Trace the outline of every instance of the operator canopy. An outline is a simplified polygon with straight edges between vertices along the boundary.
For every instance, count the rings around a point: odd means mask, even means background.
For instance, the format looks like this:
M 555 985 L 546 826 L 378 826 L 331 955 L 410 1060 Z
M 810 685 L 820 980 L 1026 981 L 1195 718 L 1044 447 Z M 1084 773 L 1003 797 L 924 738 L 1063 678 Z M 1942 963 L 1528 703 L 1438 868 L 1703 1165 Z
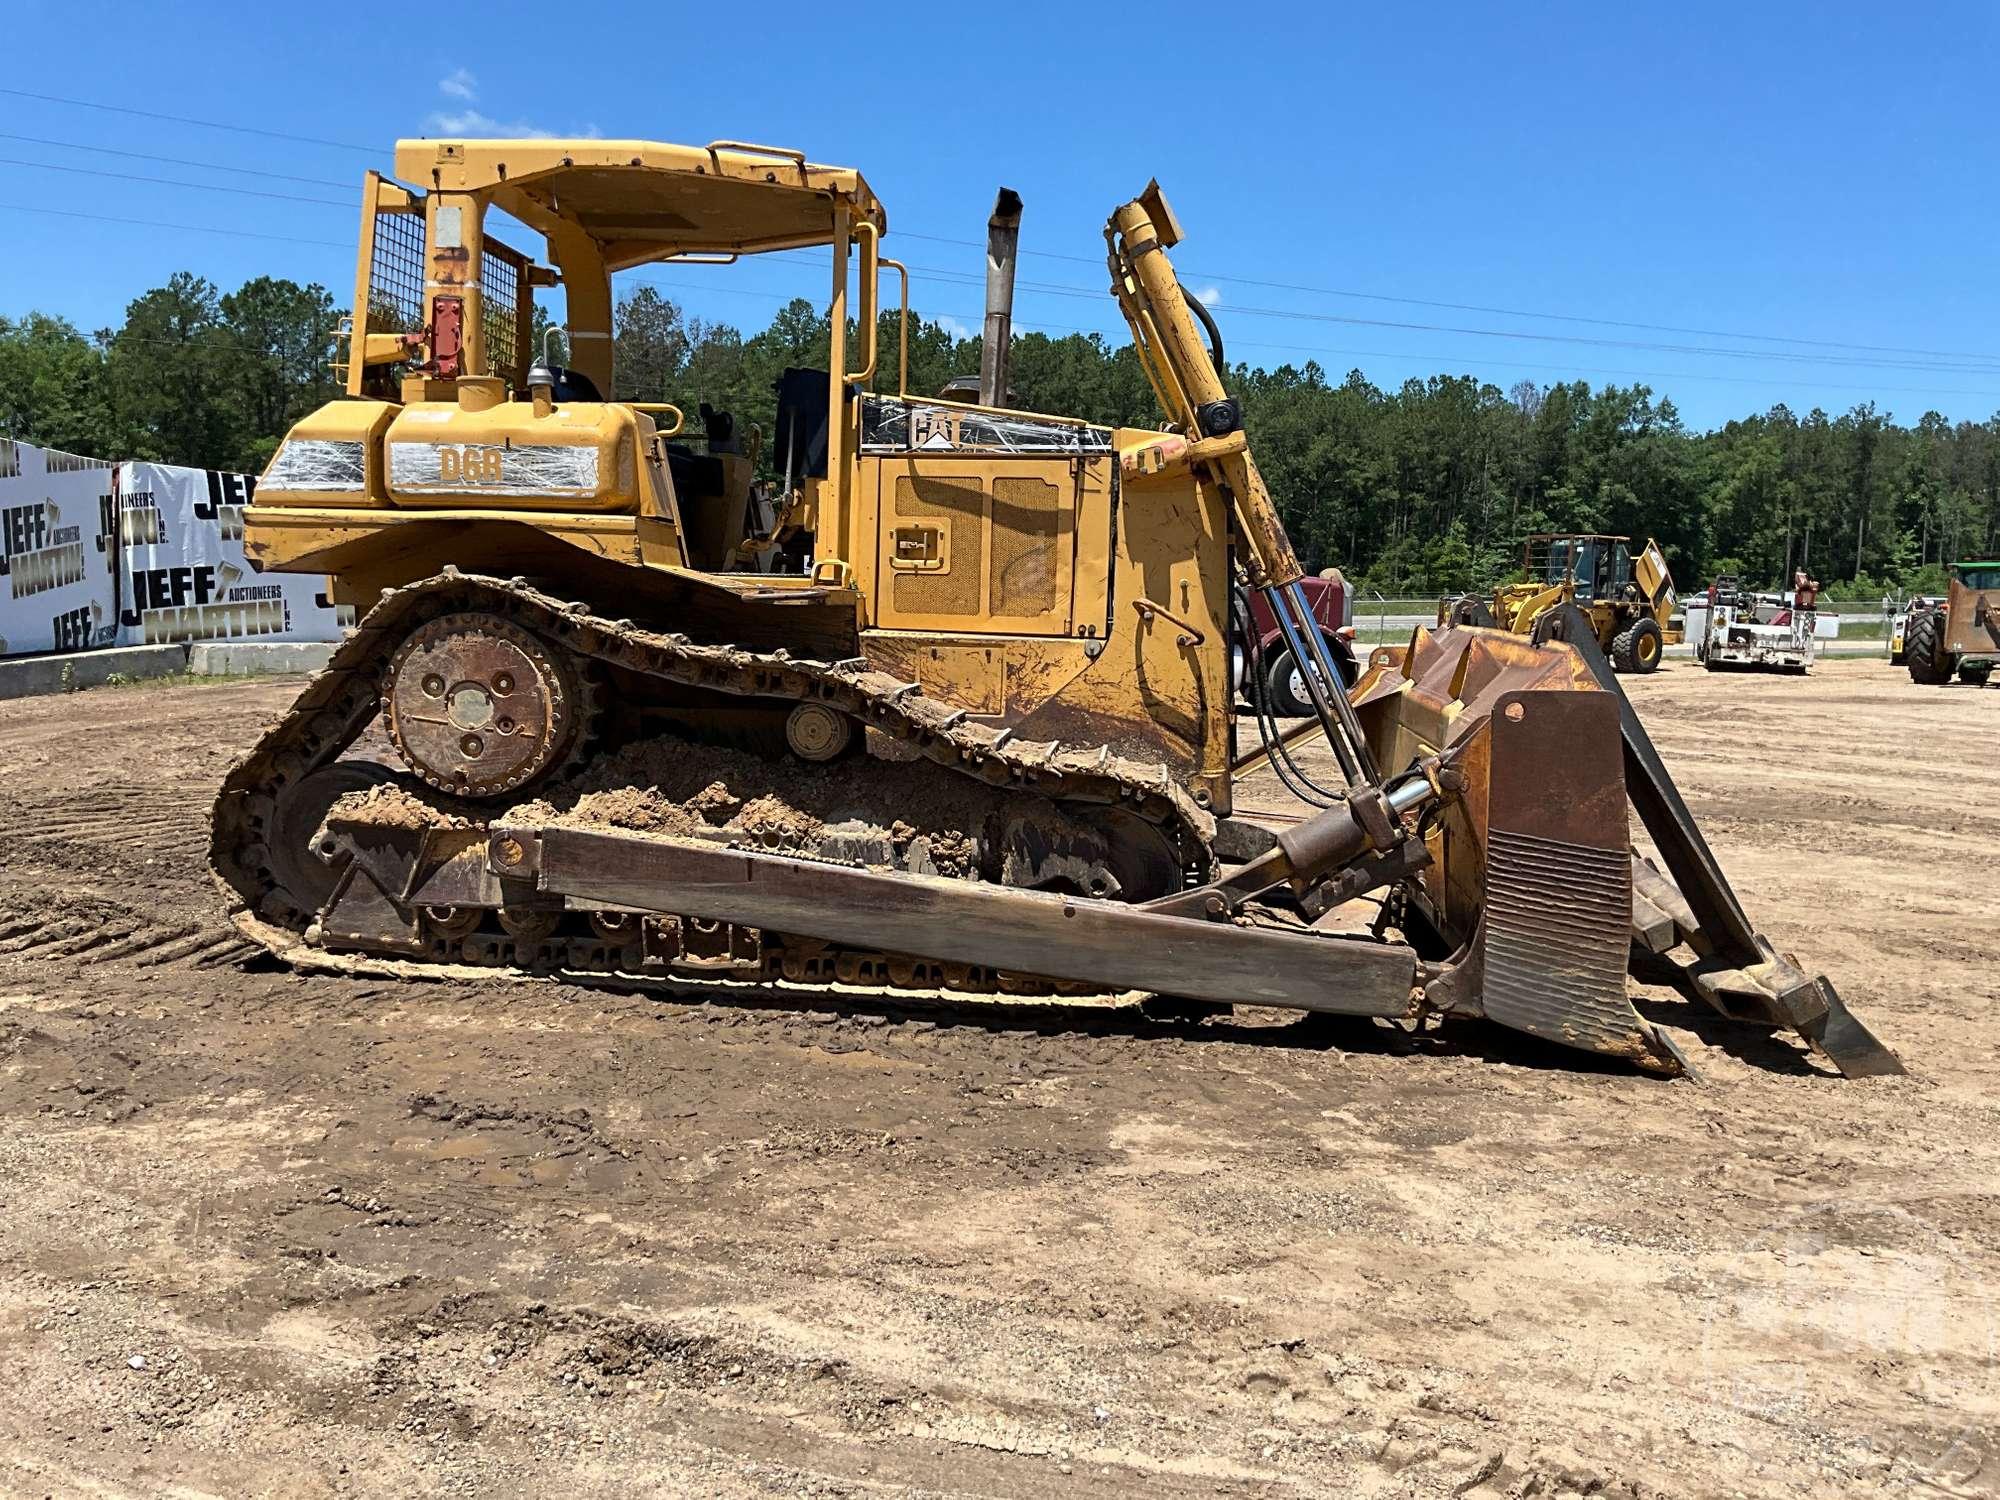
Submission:
M 404 140 L 395 149 L 398 178 L 433 190 L 477 194 L 543 233 L 580 230 L 598 245 L 607 269 L 614 271 L 684 255 L 725 255 L 830 244 L 833 240 L 836 199 L 848 202 L 854 217 L 886 232 L 886 214 L 857 170 L 809 163 L 801 152 L 730 142 L 695 147 L 643 141 L 517 139 L 513 140 Z

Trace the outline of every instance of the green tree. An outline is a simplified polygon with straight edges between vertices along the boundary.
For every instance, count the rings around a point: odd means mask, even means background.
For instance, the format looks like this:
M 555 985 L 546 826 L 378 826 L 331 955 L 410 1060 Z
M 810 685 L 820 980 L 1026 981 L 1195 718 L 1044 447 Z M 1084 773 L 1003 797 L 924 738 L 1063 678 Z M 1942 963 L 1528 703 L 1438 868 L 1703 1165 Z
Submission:
M 165 287 L 148 292 L 128 305 L 124 324 L 108 338 L 106 369 L 120 455 L 202 467 L 234 467 L 253 429 L 239 403 L 242 354 L 224 326 L 219 294 L 210 282 L 187 273 L 176 273 Z
M 107 395 L 102 354 L 79 330 L 63 319 L 32 312 L 16 323 L 0 317 L 0 433 L 34 444 L 92 456 L 111 454 L 116 447 Z
M 219 313 L 226 344 L 233 345 L 230 368 L 240 424 L 239 445 L 230 466 L 248 471 L 262 469 L 284 433 L 294 422 L 338 395 L 332 371 L 333 347 L 340 315 L 326 289 L 316 284 L 304 286 L 282 279 L 256 278 L 219 300 Z

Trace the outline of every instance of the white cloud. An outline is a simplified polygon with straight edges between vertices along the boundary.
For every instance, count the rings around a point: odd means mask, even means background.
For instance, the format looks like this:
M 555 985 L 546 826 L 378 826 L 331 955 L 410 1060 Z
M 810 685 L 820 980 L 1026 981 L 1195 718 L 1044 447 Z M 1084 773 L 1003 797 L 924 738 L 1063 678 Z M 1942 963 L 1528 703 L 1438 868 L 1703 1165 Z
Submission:
M 942 315 L 934 319 L 935 323 L 954 338 L 959 339 L 970 338 L 973 334 L 973 330 L 952 316 Z
M 469 109 L 461 111 L 440 111 L 429 115 L 428 124 L 434 133 L 445 136 L 453 136 L 518 139 L 555 137 L 558 133 L 540 124 L 523 120 L 507 121 L 498 120 L 476 109 Z
M 472 106 L 478 95 L 477 78 L 466 69 L 459 68 L 437 82 L 438 92 L 448 99 L 458 101 L 462 108 L 449 107 L 434 111 L 426 118 L 426 129 L 433 135 L 452 137 L 518 139 L 541 138 L 596 138 L 602 134 L 594 123 L 557 130 L 542 122 L 518 118 L 499 119 Z
M 1194 289 L 1194 297 L 1203 305 L 1211 308 L 1220 304 L 1223 299 L 1222 291 L 1214 285 Z

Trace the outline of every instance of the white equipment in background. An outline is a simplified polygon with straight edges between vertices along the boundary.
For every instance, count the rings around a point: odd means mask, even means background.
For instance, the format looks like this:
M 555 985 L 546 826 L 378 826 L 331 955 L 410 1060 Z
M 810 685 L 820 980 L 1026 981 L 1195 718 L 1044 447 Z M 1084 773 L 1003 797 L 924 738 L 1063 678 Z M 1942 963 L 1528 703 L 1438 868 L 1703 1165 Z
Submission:
M 1766 667 L 1801 673 L 1808 671 L 1816 654 L 1818 640 L 1837 637 L 1839 616 L 1819 616 L 1816 610 L 1817 585 L 1800 575 L 1791 593 L 1756 593 L 1743 588 L 1732 575 L 1715 578 L 1705 597 L 1687 601 L 1687 638 L 1694 642 L 1695 656 L 1709 671 L 1731 666 Z

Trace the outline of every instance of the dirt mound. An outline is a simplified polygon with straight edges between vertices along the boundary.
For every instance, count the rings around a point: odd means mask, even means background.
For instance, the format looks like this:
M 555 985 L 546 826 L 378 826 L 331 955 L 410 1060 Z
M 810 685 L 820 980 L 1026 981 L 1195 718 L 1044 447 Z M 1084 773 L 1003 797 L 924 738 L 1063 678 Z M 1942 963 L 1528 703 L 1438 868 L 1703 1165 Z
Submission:
M 345 794 L 334 802 L 328 814 L 329 820 L 347 820 L 370 823 L 388 829 L 419 831 L 430 828 L 463 828 L 472 826 L 473 819 L 467 815 L 464 804 L 400 784 L 384 784 Z
M 1654 1081 L 1470 1021 L 1433 1033 L 1295 1023 L 1252 1008 L 1192 1024 L 1045 1000 L 883 1005 L 837 994 L 665 1000 L 577 985 L 397 981 L 206 964 L 229 927 L 204 868 L 206 793 L 297 683 L 154 685 L 0 704 L 0 760 L 11 774 L 0 839 L 1 1494 L 343 1494 L 1062 1495 L 1159 1500 L 1310 1496 L 1888 1497 L 2000 1495 L 2000 1251 L 1992 1186 L 2000 1179 L 2000 891 L 1964 877 L 2000 845 L 1993 689 L 1918 688 L 1884 662 L 1831 661 L 1802 679 L 1713 676 L 1678 659 L 1627 686 L 1755 920 L 1839 988 L 1911 1068 L 1911 1078 L 1845 1084 L 1791 1042 L 1652 989 L 1638 1002 L 1696 1058 L 1702 1083 Z M 658 789 L 712 831 L 766 792 L 710 766 Z M 980 786 L 929 820 L 892 782 L 898 842 L 975 824 Z M 1264 771 L 1236 799 L 1290 819 L 1306 812 Z M 78 744 L 119 745 L 118 782 Z M 880 761 L 805 776 L 838 786 Z M 826 822 L 836 803 L 787 802 Z
M 607 828 L 677 837 L 703 837 L 886 867 L 902 867 L 912 849 L 920 849 L 915 868 L 952 876 L 977 875 L 1008 810 L 1018 814 L 1024 801 L 929 762 L 861 757 L 826 765 L 765 757 L 743 750 L 662 737 L 624 745 L 544 788 L 539 796 L 506 810 L 508 819 L 570 827 Z M 463 805 L 403 787 L 385 787 L 343 797 L 338 810 L 397 828 L 464 826 Z M 1062 817 L 1053 806 L 1032 798 L 1028 804 L 1043 820 Z M 498 810 L 472 809 L 477 815 L 496 820 Z

